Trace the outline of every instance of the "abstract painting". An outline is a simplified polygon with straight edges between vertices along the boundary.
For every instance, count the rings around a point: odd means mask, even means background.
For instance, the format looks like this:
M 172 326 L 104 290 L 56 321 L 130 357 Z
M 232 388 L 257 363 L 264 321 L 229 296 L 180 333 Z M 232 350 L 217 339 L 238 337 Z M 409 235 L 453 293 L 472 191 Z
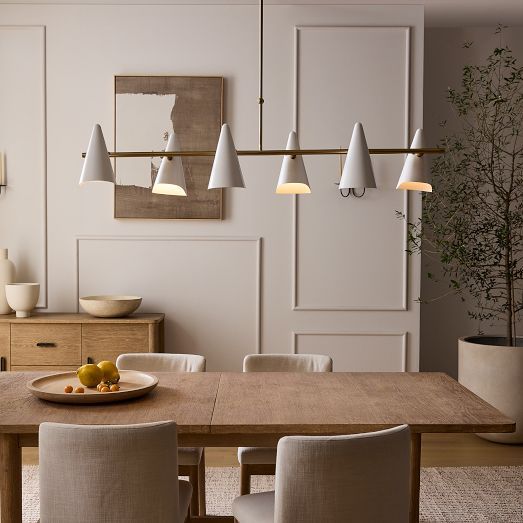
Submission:
M 223 94 L 223 77 L 145 76 L 115 76 L 115 127 L 114 142 L 116 151 L 160 151 L 165 150 L 169 134 L 174 131 L 177 135 L 181 150 L 215 150 L 219 136 L 222 122 Z M 187 197 L 153 194 L 152 189 L 161 161 L 161 157 L 143 158 L 119 158 L 115 160 L 116 183 L 115 188 L 115 218 L 170 219 L 222 219 L 222 189 L 207 190 L 213 157 L 182 157 L 187 189 Z

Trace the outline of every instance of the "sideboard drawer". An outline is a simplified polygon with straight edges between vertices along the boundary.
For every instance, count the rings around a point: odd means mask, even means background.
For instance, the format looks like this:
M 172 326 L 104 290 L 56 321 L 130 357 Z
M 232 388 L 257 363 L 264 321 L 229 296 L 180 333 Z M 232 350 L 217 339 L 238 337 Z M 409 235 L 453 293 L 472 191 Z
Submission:
M 99 324 L 89 323 L 82 326 L 82 363 L 90 362 L 95 363 L 105 360 L 109 360 L 115 362 L 119 354 L 131 352 L 150 352 L 149 345 L 150 340 L 149 333 L 149 326 L 146 324 Z
M 81 324 L 26 324 L 11 324 L 11 366 L 64 365 L 81 365 Z
M 9 370 L 10 366 L 10 328 L 9 324 L 0 324 L 0 371 L 4 371 Z

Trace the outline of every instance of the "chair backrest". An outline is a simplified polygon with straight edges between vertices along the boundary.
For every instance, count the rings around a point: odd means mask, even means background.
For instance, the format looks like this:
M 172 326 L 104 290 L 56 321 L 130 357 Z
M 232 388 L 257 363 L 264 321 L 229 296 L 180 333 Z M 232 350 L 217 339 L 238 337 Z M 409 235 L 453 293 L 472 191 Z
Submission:
M 132 521 L 179 522 L 179 512 L 177 440 L 176 425 L 173 421 L 147 424 L 115 426 L 101 425 L 73 425 L 53 423 L 41 423 L 39 432 L 40 522 L 45 523 L 70 523 L 76 521 L 97 521 L 128 522 Z
M 250 354 L 245 357 L 243 363 L 243 372 L 332 372 L 332 359 L 328 356 L 324 355 L 306 354 Z
M 325 437 L 288 436 L 280 439 L 277 449 L 274 523 L 290 523 L 298 521 L 302 523 L 337 523 L 344 521 L 363 523 L 385 522 L 390 523 L 407 523 L 409 517 L 410 429 L 405 425 L 382 431 L 365 434 Z
M 187 354 L 153 353 L 129 353 L 119 355 L 116 362 L 117 368 L 121 370 L 134 370 L 148 372 L 204 372 L 206 367 L 206 361 L 204 357 L 199 355 Z

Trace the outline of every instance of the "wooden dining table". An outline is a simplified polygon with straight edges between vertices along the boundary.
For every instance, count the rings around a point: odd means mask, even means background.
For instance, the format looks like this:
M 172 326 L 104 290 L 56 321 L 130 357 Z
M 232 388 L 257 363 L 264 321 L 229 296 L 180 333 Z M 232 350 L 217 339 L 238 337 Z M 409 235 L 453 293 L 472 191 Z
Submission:
M 22 521 L 22 471 L 21 448 L 37 446 L 39 425 L 45 421 L 82 424 L 129 424 L 168 420 L 177 421 L 179 446 L 275 446 L 280 438 L 286 435 L 332 435 L 374 431 L 406 423 L 411 428 L 411 522 L 419 521 L 419 500 L 421 439 L 423 433 L 459 433 L 514 432 L 516 423 L 444 373 L 192 373 L 153 373 L 159 377 L 159 385 L 146 396 L 128 401 L 94 405 L 77 405 L 53 403 L 35 398 L 26 387 L 27 381 L 46 374 L 42 372 L 2 372 L 0 376 L 0 523 L 18 523 Z M 210 515 L 191 519 L 195 521 L 217 520 Z

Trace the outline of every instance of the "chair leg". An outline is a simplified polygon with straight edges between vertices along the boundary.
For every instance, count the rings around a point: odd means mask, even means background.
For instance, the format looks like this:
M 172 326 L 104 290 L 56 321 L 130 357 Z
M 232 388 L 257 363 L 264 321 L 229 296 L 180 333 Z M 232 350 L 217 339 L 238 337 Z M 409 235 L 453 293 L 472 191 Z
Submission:
M 206 516 L 206 492 L 205 485 L 206 487 L 205 464 L 205 449 L 203 449 L 199 465 L 198 466 L 198 483 L 199 505 L 199 516 Z
M 192 486 L 192 493 L 190 503 L 190 516 L 199 516 L 199 491 L 198 484 L 199 486 L 198 469 L 198 465 L 192 465 L 188 466 L 189 474 L 189 481 Z
M 240 467 L 240 495 L 245 495 L 250 494 L 251 474 L 249 469 L 249 465 L 241 464 Z

